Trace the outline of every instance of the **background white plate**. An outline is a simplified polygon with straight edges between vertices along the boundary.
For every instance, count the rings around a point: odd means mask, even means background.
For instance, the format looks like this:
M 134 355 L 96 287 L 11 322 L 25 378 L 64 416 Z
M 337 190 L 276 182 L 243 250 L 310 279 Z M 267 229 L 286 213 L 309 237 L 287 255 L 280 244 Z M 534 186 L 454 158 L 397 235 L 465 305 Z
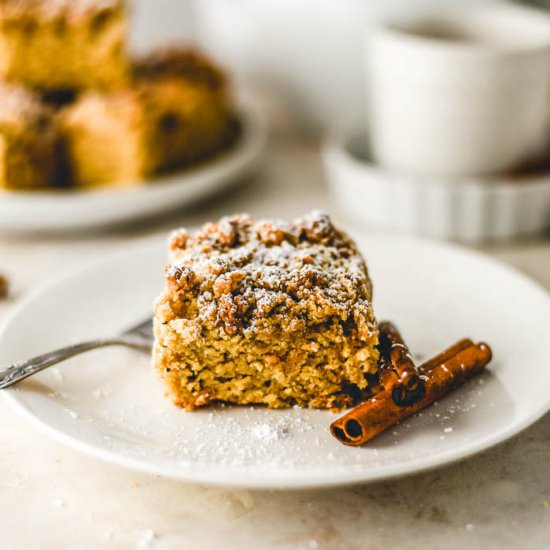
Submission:
M 368 261 L 374 282 L 377 316 L 396 320 L 413 351 L 426 355 L 433 354 L 463 336 L 486 340 L 493 346 L 495 357 L 490 371 L 438 404 L 360 449 L 344 447 L 331 437 L 327 428 L 336 415 L 327 411 L 299 410 L 272 411 L 258 408 L 220 408 L 188 413 L 178 409 L 165 399 L 146 356 L 124 349 L 101 350 L 77 358 L 21 384 L 18 388 L 1 393 L 40 428 L 73 447 L 120 465 L 169 477 L 218 485 L 254 488 L 286 488 L 330 486 L 381 479 L 426 469 L 471 455 L 513 435 L 539 418 L 550 407 L 550 341 L 548 337 L 550 298 L 546 292 L 524 276 L 503 265 L 469 251 L 408 238 L 358 235 L 357 240 Z M 11 319 L 0 338 L 0 366 L 81 339 L 112 334 L 146 315 L 161 286 L 165 243 L 142 244 L 48 286 L 26 301 Z
M 220 191 L 225 188 L 238 182 L 239 178 L 255 166 L 265 146 L 267 135 L 266 121 L 257 108 L 248 105 L 240 110 L 243 129 L 238 141 L 227 151 L 213 158 L 175 173 L 133 187 L 119 188 L 105 188 L 87 191 L 65 190 L 42 192 L 22 192 L 0 191 L 0 231 L 15 231 L 19 232 L 80 230 L 125 222 L 187 205 Z

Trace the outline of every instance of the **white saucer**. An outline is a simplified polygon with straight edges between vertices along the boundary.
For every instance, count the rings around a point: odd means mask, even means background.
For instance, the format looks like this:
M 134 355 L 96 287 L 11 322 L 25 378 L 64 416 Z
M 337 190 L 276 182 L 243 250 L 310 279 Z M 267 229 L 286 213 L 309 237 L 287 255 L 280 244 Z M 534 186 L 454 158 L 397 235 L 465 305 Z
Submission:
M 238 179 L 255 166 L 266 144 L 267 128 L 265 119 L 257 109 L 249 106 L 241 108 L 242 133 L 237 143 L 226 152 L 212 159 L 173 174 L 167 175 L 144 184 L 116 189 L 107 188 L 87 191 L 11 192 L 6 191 L 0 192 L 0 231 L 14 231 L 19 232 L 83 230 L 101 226 L 117 224 L 183 207 L 238 183 Z
M 378 480 L 416 472 L 461 459 L 499 443 L 533 423 L 550 408 L 550 341 L 548 337 L 550 298 L 546 291 L 523 275 L 495 261 L 462 249 L 409 238 L 355 235 L 368 261 L 375 286 L 376 310 L 379 318 L 390 318 L 398 324 L 413 351 L 427 357 L 464 336 L 491 343 L 495 357 L 490 370 L 438 404 L 362 448 L 346 448 L 329 435 L 329 423 L 337 416 L 329 411 L 291 409 L 282 411 L 229 407 L 190 413 L 175 408 L 165 397 L 146 356 L 126 349 L 104 349 L 77 358 L 21 383 L 17 389 L 0 392 L 38 428 L 74 448 L 119 465 L 167 477 L 215 485 L 254 488 L 324 487 Z M 10 319 L 0 338 L 0 366 L 71 342 L 114 333 L 147 315 L 161 286 L 166 243 L 150 243 L 139 245 L 48 286 L 29 298 Z
M 346 214 L 361 227 L 403 231 L 407 233 L 472 243 L 502 239 L 539 233 L 550 227 L 550 170 L 540 170 L 532 173 L 471 177 L 416 176 L 387 170 L 371 161 L 360 135 L 348 139 L 327 141 L 324 145 L 322 154 L 329 187 L 333 199 Z

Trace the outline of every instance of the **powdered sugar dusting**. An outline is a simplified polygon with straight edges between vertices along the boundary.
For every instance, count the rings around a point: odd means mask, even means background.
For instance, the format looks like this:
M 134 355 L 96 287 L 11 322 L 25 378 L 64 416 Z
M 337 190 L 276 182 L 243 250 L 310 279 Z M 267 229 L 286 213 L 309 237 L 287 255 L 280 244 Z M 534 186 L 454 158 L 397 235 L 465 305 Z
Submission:
M 239 407 L 218 405 L 190 413 L 173 406 L 163 395 L 147 358 L 129 350 L 104 349 L 99 365 L 93 354 L 77 357 L 72 368 L 65 369 L 63 383 L 46 370 L 41 377 L 49 384 L 46 399 L 61 403 L 60 412 L 72 429 L 78 430 L 90 444 L 141 463 L 164 469 L 185 478 L 194 474 L 207 475 L 207 471 L 223 475 L 225 471 L 245 476 L 271 473 L 278 476 L 292 475 L 306 478 L 314 472 L 348 473 L 355 472 L 367 473 L 403 460 L 414 461 L 468 442 L 473 435 L 469 427 L 485 417 L 493 405 L 506 414 L 506 394 L 491 393 L 491 399 L 487 397 L 489 373 L 466 385 L 451 396 L 396 427 L 365 447 L 354 449 L 339 444 L 329 433 L 329 425 L 338 415 L 329 411 L 295 408 L 280 410 L 269 410 L 262 407 Z M 108 385 L 112 391 L 96 398 L 93 391 Z M 120 367 L 125 359 L 131 364 L 130 372 Z M 69 411 L 78 411 L 80 419 L 71 420 Z M 63 397 L 56 388 L 71 388 Z
M 116 437 L 103 440 L 104 445 L 116 445 L 119 437 L 123 436 L 136 457 L 155 455 L 162 462 L 167 461 L 185 470 L 199 466 L 244 467 L 259 465 L 288 469 L 308 467 L 324 467 L 328 464 L 358 470 L 384 464 L 390 448 L 400 445 L 422 425 L 441 425 L 437 440 L 444 446 L 448 435 L 459 439 L 462 435 L 450 425 L 472 410 L 471 406 L 477 397 L 477 390 L 456 402 L 446 400 L 403 424 L 379 439 L 381 447 L 373 446 L 354 450 L 339 444 L 329 435 L 328 426 L 336 417 L 332 412 L 296 408 L 275 411 L 257 407 L 235 407 L 219 405 L 210 409 L 189 413 L 179 410 L 167 402 L 144 410 L 133 402 L 114 415 L 110 406 L 103 410 L 104 420 Z M 133 428 L 133 435 L 125 434 L 122 427 L 130 423 Z M 164 444 L 150 446 L 157 439 L 163 440 Z M 408 456 L 412 461 L 418 455 L 409 451 Z
M 289 425 L 288 421 L 285 419 L 281 419 L 276 423 L 268 423 L 266 422 L 253 424 L 251 431 L 254 437 L 263 443 L 268 443 L 286 438 L 290 436 Z
M 156 537 L 155 532 L 151 529 L 146 529 L 141 535 L 136 546 L 137 549 L 142 549 L 151 547 L 152 544 Z
M 344 321 L 352 327 L 359 324 L 359 337 L 367 339 L 374 329 L 371 304 L 371 286 L 364 261 L 349 237 L 333 226 L 328 216 L 319 212 L 312 213 L 290 224 L 280 221 L 254 221 L 246 215 L 223 218 L 215 224 L 208 224 L 198 233 L 191 235 L 183 229 L 173 234 L 170 241 L 170 264 L 166 272 L 167 285 L 160 299 L 156 314 L 166 322 L 172 322 L 173 312 L 161 305 L 171 304 L 174 291 L 184 290 L 197 296 L 198 309 L 197 322 L 204 324 L 214 323 L 224 328 L 227 333 L 248 332 L 280 326 L 285 330 L 296 330 L 309 324 L 315 325 L 333 319 Z

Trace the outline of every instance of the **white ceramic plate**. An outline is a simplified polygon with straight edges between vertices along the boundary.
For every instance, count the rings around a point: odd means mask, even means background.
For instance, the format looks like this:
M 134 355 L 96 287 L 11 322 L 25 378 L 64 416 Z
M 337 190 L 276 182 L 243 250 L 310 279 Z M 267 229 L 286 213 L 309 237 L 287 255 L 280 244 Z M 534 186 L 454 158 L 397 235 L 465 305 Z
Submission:
M 190 413 L 175 408 L 165 397 L 146 356 L 124 349 L 103 349 L 75 359 L 21 383 L 17 389 L 0 392 L 35 425 L 70 446 L 110 462 L 167 477 L 210 484 L 254 488 L 321 487 L 378 480 L 427 469 L 461 459 L 509 438 L 538 419 L 550 407 L 550 341 L 548 337 L 550 298 L 546 292 L 529 279 L 506 266 L 466 250 L 407 238 L 379 236 L 356 237 L 368 260 L 375 286 L 377 316 L 395 320 L 413 350 L 427 357 L 466 335 L 492 344 L 495 357 L 490 370 L 438 404 L 362 448 L 347 448 L 332 438 L 327 427 L 336 416 L 328 411 L 294 409 L 277 411 L 254 408 L 225 407 Z M 161 285 L 161 269 L 165 260 L 164 242 L 141 245 L 70 276 L 41 290 L 21 305 L 0 336 L 0 366 L 11 362 L 78 340 L 114 333 L 146 315 Z
M 240 109 L 243 131 L 237 143 L 229 150 L 212 159 L 180 171 L 137 186 L 114 189 L 108 188 L 86 191 L 12 192 L 0 191 L 0 231 L 15 231 L 19 232 L 84 230 L 100 226 L 117 224 L 183 207 L 220 191 L 238 182 L 239 178 L 255 166 L 265 146 L 267 135 L 266 122 L 257 109 L 247 106 Z

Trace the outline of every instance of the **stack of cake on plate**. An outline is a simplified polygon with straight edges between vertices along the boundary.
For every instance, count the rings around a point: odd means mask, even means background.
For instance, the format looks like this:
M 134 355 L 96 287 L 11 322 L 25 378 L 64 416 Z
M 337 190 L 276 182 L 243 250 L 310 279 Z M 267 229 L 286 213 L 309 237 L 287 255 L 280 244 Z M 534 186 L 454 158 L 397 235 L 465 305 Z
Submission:
M 0 3 L 0 175 L 0 189 L 41 189 L 61 186 L 86 188 L 104 185 L 120 186 L 139 183 L 157 174 L 176 169 L 212 154 L 228 144 L 235 132 L 227 81 L 224 74 L 209 60 L 192 50 L 178 49 L 159 51 L 141 59 L 131 59 L 126 50 L 128 19 L 123 0 L 5 0 Z

